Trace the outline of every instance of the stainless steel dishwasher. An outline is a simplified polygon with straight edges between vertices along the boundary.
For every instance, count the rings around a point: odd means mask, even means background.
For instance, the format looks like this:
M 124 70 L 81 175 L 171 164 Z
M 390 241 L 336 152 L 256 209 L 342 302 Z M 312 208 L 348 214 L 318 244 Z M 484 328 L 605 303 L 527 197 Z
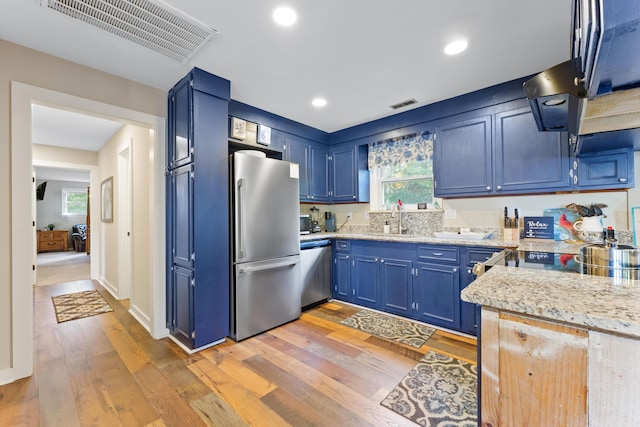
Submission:
M 331 297 L 331 241 L 328 239 L 321 240 L 317 240 L 301 242 L 300 263 L 302 274 L 302 288 L 301 307 L 306 308 L 325 301 Z

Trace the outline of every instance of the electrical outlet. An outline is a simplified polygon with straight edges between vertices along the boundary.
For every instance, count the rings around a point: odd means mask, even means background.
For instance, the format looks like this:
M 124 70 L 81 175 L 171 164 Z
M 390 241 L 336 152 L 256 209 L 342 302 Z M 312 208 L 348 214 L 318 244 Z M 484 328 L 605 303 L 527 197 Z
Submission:
M 350 219 L 352 218 L 352 212 L 350 211 L 348 212 L 347 213 L 347 218 Z
M 451 220 L 455 220 L 457 216 L 456 214 L 456 210 L 454 209 L 445 209 L 444 212 L 444 218 L 447 219 Z

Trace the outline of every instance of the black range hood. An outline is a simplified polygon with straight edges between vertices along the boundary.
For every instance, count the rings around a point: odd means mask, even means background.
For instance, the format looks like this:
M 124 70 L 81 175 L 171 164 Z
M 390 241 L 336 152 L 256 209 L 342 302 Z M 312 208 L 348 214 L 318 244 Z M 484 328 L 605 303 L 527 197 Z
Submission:
M 525 82 L 523 86 L 539 131 L 565 131 L 572 135 L 577 137 L 583 108 L 586 100 L 587 93 L 582 80 L 582 74 L 579 68 L 579 59 L 575 58 L 557 65 L 542 72 Z

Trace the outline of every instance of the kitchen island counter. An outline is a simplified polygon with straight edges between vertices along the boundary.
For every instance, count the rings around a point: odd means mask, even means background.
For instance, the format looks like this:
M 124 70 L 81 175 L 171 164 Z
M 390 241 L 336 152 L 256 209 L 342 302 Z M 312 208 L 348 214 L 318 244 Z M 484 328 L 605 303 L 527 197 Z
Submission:
M 633 280 L 626 280 L 619 282 L 612 278 L 586 275 L 573 272 L 549 271 L 514 267 L 494 266 L 461 292 L 462 300 L 491 308 L 539 317 L 547 320 L 582 326 L 589 329 L 618 333 L 640 338 L 640 282 Z

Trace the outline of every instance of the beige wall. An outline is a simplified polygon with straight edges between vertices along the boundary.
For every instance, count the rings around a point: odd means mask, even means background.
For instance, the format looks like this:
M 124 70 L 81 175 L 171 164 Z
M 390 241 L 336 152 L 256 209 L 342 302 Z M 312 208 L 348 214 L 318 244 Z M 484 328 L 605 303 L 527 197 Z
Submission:
M 131 307 L 147 326 L 151 315 L 152 298 L 151 273 L 149 214 L 151 209 L 149 192 L 152 167 L 150 158 L 151 140 L 149 129 L 126 124 L 119 132 L 115 134 L 99 153 L 99 170 L 101 182 L 109 177 L 113 177 L 114 199 L 114 220 L 110 223 L 99 222 L 99 216 L 94 222 L 102 227 L 102 242 L 103 246 L 100 278 L 116 296 L 121 294 L 121 285 L 119 281 L 119 229 L 122 219 L 119 214 L 120 205 L 123 203 L 122 196 L 118 191 L 121 185 L 118 174 L 118 154 L 125 146 L 130 146 L 130 152 L 132 191 L 131 195 L 133 216 L 131 231 L 132 241 L 132 286 L 130 292 Z
M 100 150 L 98 159 L 99 180 L 101 183 L 109 177 L 113 178 L 112 188 L 113 192 L 113 222 L 101 222 L 102 205 L 99 201 L 94 223 L 92 227 L 95 231 L 96 226 L 100 226 L 101 244 L 99 268 L 99 279 L 117 298 L 120 285 L 118 274 L 118 227 L 120 220 L 119 213 L 120 199 L 117 190 L 120 185 L 117 170 L 117 164 L 118 152 L 124 140 L 126 140 L 126 132 L 123 131 L 128 127 L 123 127 L 120 131 L 113 136 L 107 144 Z M 99 199 L 102 193 L 98 193 Z
M 0 57 L 2 61 L 0 68 L 0 235 L 5 236 L 0 241 L 0 371 L 13 367 L 12 354 L 13 350 L 12 331 L 12 272 L 11 239 L 24 239 L 29 236 L 13 236 L 11 228 L 11 189 L 12 181 L 10 141 L 11 129 L 11 80 L 133 110 L 160 117 L 166 117 L 166 91 L 157 89 L 124 79 L 10 43 L 0 39 Z M 15 143 L 28 144 L 31 141 L 15 141 Z M 25 271 L 25 275 L 30 275 L 30 271 Z
M 90 151 L 43 145 L 39 144 L 33 144 L 32 151 L 32 157 L 34 162 L 40 161 L 47 162 L 64 163 L 82 165 L 98 165 L 98 152 Z

